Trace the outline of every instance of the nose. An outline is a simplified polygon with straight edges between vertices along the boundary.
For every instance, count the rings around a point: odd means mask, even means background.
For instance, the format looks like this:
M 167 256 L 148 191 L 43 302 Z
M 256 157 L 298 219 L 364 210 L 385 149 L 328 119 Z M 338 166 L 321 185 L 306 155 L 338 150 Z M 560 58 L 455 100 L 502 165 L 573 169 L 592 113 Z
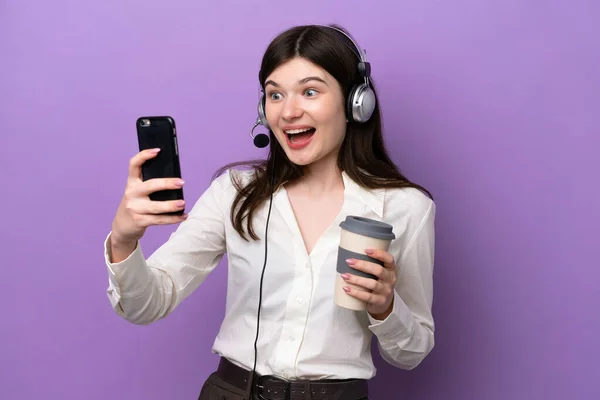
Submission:
M 302 117 L 303 111 L 296 100 L 292 97 L 289 97 L 285 102 L 281 115 L 283 119 L 288 120 L 292 120 Z

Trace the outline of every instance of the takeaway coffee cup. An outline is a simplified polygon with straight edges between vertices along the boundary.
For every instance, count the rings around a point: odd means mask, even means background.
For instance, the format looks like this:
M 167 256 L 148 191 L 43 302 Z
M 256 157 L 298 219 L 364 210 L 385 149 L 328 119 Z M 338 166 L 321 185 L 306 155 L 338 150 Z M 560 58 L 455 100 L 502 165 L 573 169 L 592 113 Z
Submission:
M 346 282 L 341 278 L 341 274 L 348 273 L 372 279 L 377 279 L 374 275 L 368 274 L 353 268 L 347 264 L 346 259 L 351 258 L 369 261 L 383 266 L 383 262 L 369 256 L 363 251 L 366 249 L 380 249 L 387 251 L 391 242 L 395 237 L 392 226 L 383 222 L 358 216 L 347 216 L 345 220 L 340 224 L 341 230 L 340 243 L 338 251 L 337 264 L 337 271 L 335 283 L 334 302 L 341 307 L 353 310 L 366 310 L 366 303 L 347 294 L 343 289 L 344 286 L 349 286 L 359 290 L 367 291 L 367 289 L 350 284 Z

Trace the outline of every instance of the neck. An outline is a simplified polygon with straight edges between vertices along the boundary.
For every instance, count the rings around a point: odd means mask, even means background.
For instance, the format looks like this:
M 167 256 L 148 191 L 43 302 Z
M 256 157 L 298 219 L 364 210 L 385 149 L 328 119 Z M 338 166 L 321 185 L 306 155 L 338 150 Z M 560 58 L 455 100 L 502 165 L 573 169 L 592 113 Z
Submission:
M 320 162 L 304 167 L 304 175 L 296 183 L 297 187 L 307 191 L 308 194 L 317 196 L 326 195 L 338 190 L 343 189 L 342 171 L 338 167 L 336 162 Z

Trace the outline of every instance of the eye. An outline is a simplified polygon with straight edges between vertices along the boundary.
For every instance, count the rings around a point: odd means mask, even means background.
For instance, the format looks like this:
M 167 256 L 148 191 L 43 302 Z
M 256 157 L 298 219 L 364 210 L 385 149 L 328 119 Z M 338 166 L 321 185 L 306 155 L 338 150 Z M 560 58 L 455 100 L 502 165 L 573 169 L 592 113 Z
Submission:
M 269 97 L 270 99 L 275 101 L 280 99 L 281 98 L 281 94 L 277 92 L 271 92 L 269 95 Z
M 312 89 L 308 89 L 305 91 L 305 95 L 309 96 L 307 97 L 312 97 L 316 96 L 316 95 L 318 92 L 316 90 Z

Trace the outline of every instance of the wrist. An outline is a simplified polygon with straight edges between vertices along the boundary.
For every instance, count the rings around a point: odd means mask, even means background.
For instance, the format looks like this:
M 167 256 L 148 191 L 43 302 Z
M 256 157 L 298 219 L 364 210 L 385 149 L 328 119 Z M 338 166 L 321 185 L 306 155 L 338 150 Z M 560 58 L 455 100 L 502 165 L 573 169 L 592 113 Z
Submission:
M 381 321 L 385 320 L 392 312 L 393 310 L 393 303 L 394 305 L 393 298 L 389 305 L 387 309 L 383 312 L 379 313 L 373 313 L 369 312 L 370 315 L 375 319 Z
M 110 236 L 109 241 L 111 248 L 113 252 L 126 253 L 130 253 L 134 251 L 137 246 L 137 240 L 123 238 L 113 231 Z

